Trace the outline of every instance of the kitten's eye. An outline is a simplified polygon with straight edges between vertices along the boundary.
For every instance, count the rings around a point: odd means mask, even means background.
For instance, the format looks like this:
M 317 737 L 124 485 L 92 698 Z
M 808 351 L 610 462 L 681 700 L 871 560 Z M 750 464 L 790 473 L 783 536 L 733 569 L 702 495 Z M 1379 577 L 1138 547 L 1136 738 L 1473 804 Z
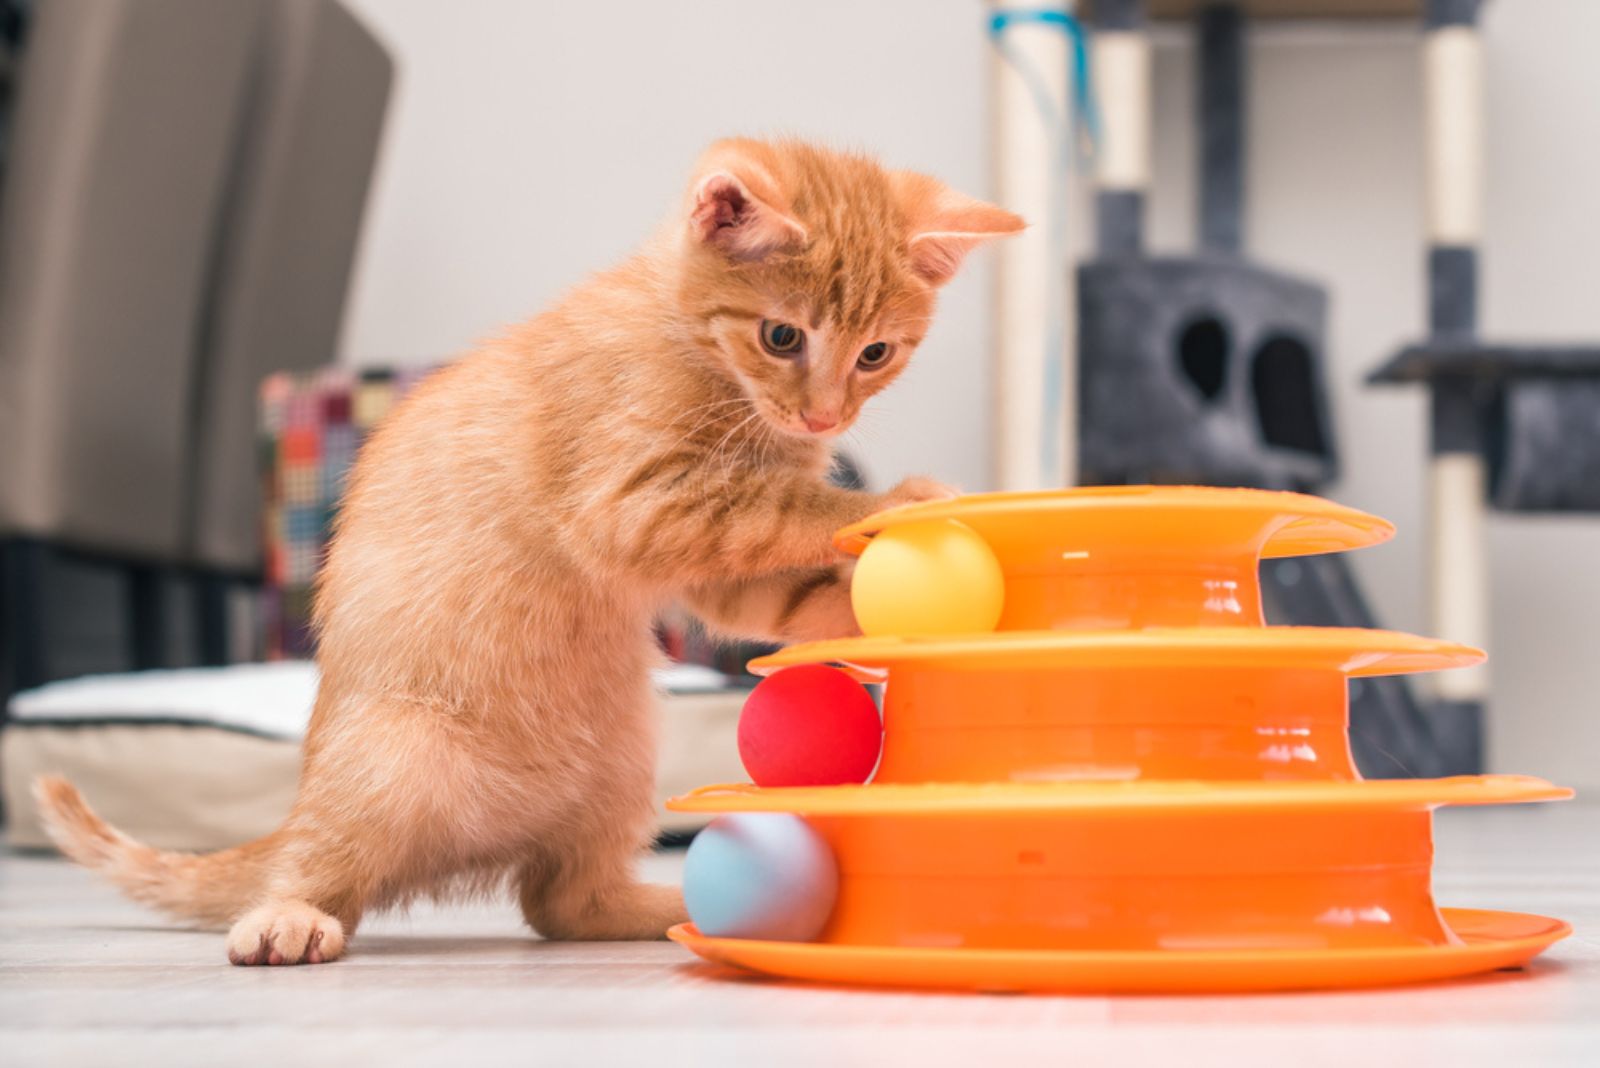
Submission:
M 884 365 L 892 354 L 892 350 L 888 344 L 883 342 L 878 342 L 869 345 L 863 350 L 858 358 L 858 367 L 868 370 L 875 369 Z
M 773 355 L 786 357 L 798 354 L 803 347 L 805 335 L 800 329 L 790 324 L 769 320 L 762 320 L 760 332 L 761 342 L 766 351 Z

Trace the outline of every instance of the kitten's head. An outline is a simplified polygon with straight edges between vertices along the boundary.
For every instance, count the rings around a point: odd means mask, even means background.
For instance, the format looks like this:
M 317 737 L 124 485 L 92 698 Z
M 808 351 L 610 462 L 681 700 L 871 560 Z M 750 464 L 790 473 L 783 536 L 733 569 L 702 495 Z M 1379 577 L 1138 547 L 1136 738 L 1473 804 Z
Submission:
M 800 437 L 831 437 L 850 427 L 865 400 L 897 378 L 928 329 L 939 288 L 953 276 L 966 253 L 984 241 L 1020 231 L 1025 224 L 1016 215 L 961 195 L 926 175 L 886 170 L 868 158 L 838 153 L 802 143 L 734 140 L 716 143 L 699 164 L 688 195 L 681 300 L 717 356 L 743 386 L 760 415 L 777 430 Z

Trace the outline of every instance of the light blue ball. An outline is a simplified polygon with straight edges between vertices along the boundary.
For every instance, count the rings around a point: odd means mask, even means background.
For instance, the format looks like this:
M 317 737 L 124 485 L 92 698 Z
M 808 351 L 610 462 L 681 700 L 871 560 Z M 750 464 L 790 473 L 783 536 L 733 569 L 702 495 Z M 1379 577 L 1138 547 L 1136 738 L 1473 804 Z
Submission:
M 821 934 L 833 910 L 838 890 L 838 868 L 832 852 L 825 840 L 801 817 L 783 813 L 737 813 L 720 816 L 696 836 L 687 853 L 684 872 L 684 896 L 689 915 L 701 933 L 713 937 L 785 941 L 813 941 Z

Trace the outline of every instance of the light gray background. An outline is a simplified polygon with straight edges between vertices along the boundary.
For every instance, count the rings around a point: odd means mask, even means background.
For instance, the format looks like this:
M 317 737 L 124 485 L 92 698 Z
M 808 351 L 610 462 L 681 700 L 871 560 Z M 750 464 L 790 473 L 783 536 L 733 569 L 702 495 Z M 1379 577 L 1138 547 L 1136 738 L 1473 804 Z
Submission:
M 674 202 L 691 161 L 707 141 L 728 133 L 799 134 L 871 150 L 895 165 L 925 169 L 974 194 L 987 192 L 987 58 L 981 6 L 973 0 L 688 0 L 583 4 L 513 0 L 349 0 L 396 53 L 400 76 L 344 333 L 342 359 L 357 364 L 433 361 L 459 351 L 500 324 L 533 313 L 559 291 L 627 252 Z M 1325 280 L 1333 290 L 1331 353 L 1338 434 L 1347 468 L 1333 496 L 1392 518 L 1401 528 L 1395 543 L 1359 554 L 1357 565 L 1389 627 L 1423 631 L 1425 405 L 1419 391 L 1376 391 L 1360 385 L 1365 372 L 1423 325 L 1418 35 L 1409 25 L 1342 26 L 1329 23 L 1265 29 L 1252 42 L 1249 246 L 1267 262 Z M 1490 143 L 1484 307 L 1486 329 L 1505 338 L 1600 338 L 1600 69 L 1593 61 L 1600 6 L 1592 0 L 1492 0 L 1486 13 Z M 1495 714 L 1491 759 L 1496 769 L 1542 774 L 1574 785 L 1600 785 L 1600 570 L 1600 520 L 1497 518 L 1492 522 Z M 982 256 L 949 288 L 941 318 L 907 376 L 880 402 L 855 447 L 879 483 L 919 470 L 975 490 L 989 484 L 988 259 Z M 1191 54 L 1185 33 L 1161 31 L 1156 49 L 1156 174 L 1151 232 L 1157 249 L 1183 249 L 1192 230 Z

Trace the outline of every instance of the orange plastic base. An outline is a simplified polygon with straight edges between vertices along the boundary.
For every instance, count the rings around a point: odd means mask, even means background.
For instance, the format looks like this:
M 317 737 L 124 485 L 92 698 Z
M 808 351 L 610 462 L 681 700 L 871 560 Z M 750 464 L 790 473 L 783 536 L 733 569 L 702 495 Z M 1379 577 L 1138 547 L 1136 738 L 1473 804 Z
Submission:
M 1383 986 L 1457 978 L 1522 965 L 1572 931 L 1560 920 L 1530 914 L 1445 908 L 1440 911 L 1454 938 L 1446 945 L 1332 949 L 1086 951 L 899 948 L 706 938 L 689 923 L 674 927 L 668 935 L 707 961 L 787 979 L 868 986 L 1000 992 L 1151 993 L 1230 993 Z
M 802 944 L 704 938 L 687 924 L 672 935 L 706 958 L 792 978 L 863 984 L 990 990 L 1217 991 L 1378 985 L 1454 977 L 1523 963 L 1570 930 L 1547 917 L 1438 909 L 1432 896 L 1432 810 L 1441 805 L 1557 800 L 1571 793 L 1541 780 L 1514 776 L 1361 782 L 1347 742 L 1347 679 L 1469 665 L 1483 654 L 1462 645 L 1373 630 L 1264 627 L 1257 569 L 1260 560 L 1364 547 L 1393 534 L 1386 521 L 1302 494 L 1194 488 L 1124 487 L 970 497 L 893 509 L 838 532 L 836 545 L 857 554 L 878 534 L 914 520 L 957 519 L 983 537 L 1001 564 L 1005 604 L 995 632 L 913 637 L 883 635 L 797 645 L 756 662 L 758 671 L 804 663 L 840 663 L 863 679 L 886 681 L 883 756 L 872 784 L 810 788 L 707 787 L 668 803 L 676 812 L 796 812 L 827 841 L 838 864 L 838 898 L 817 942 Z

